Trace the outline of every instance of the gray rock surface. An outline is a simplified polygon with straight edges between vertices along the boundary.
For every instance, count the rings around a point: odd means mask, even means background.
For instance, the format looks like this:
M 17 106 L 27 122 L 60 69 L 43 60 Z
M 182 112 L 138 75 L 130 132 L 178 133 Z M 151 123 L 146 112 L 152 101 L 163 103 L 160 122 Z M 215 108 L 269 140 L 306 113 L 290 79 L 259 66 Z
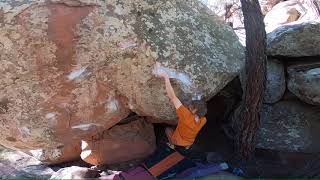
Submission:
M 314 105 L 320 105 L 320 63 L 316 63 L 312 64 L 302 64 L 294 66 L 289 66 L 287 70 L 288 72 L 288 89 L 300 99 L 305 102 Z
M 51 164 L 75 158 L 78 154 L 65 154 L 66 150 L 73 149 L 70 145 L 110 128 L 127 116 L 132 111 L 143 116 L 148 116 L 169 121 L 175 120 L 176 116 L 174 108 L 165 94 L 164 82 L 153 74 L 155 61 L 160 62 L 176 80 L 175 87 L 179 97 L 184 101 L 201 96 L 207 100 L 213 96 L 238 74 L 244 63 L 244 51 L 232 29 L 209 13 L 206 7 L 194 0 L 160 1 L 152 0 L 124 1 L 83 0 L 53 0 L 49 3 L 44 0 L 30 0 L 26 1 L 10 0 L 2 0 L 0 6 L 0 122 L 5 125 L 0 128 L 0 144 L 24 150 L 34 150 L 38 152 L 49 152 L 44 156 Z
M 100 176 L 98 171 L 93 170 L 88 168 L 82 167 L 73 166 L 69 167 L 63 168 L 54 173 L 50 178 L 51 179 L 77 179 L 96 178 Z
M 257 141 L 257 147 L 259 148 L 276 150 L 281 151 L 295 152 L 314 153 L 319 153 L 320 151 L 319 131 L 320 127 L 320 109 L 316 107 L 303 103 L 299 101 L 281 101 L 276 104 L 272 105 L 263 105 L 261 116 L 261 127 L 258 132 Z
M 305 22 L 300 24 L 286 25 L 278 27 L 277 29 L 267 34 L 267 51 L 268 55 L 274 56 L 278 55 L 292 57 L 315 56 L 320 55 L 320 45 L 319 47 L 320 39 L 320 25 L 319 21 L 311 21 L 309 22 Z
M 267 64 L 267 72 L 266 87 L 264 95 L 264 102 L 267 103 L 275 103 L 281 99 L 286 89 L 285 75 L 283 63 L 277 60 L 273 59 L 268 59 Z
M 47 167 L 44 165 L 39 161 L 33 157 L 21 152 L 8 149 L 4 147 L 0 146 L 0 178 L 3 179 L 25 179 L 30 178 L 43 179 L 50 178 L 51 176 L 54 172 L 51 168 Z

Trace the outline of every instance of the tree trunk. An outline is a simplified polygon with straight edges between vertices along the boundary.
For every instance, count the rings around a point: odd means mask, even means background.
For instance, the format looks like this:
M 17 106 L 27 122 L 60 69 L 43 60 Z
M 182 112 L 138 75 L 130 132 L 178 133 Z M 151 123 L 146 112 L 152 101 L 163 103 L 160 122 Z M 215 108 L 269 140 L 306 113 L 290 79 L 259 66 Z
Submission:
M 266 66 L 266 37 L 265 26 L 263 20 L 263 18 L 258 0 L 241 0 L 243 14 L 244 16 L 244 22 L 246 34 L 246 87 L 244 91 L 243 100 L 241 105 L 239 121 L 240 126 L 240 130 L 237 136 L 238 145 L 241 157 L 245 159 L 251 158 L 250 157 L 255 148 L 255 140 L 256 132 L 260 124 L 260 119 L 259 112 L 262 104 L 264 91 Z

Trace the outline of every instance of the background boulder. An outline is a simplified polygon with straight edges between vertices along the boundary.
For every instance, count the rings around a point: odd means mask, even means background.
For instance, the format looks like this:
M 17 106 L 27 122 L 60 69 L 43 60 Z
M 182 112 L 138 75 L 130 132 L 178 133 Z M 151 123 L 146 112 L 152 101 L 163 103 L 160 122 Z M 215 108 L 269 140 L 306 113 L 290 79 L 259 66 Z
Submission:
M 320 105 L 320 63 L 312 63 L 310 64 L 301 64 L 297 65 L 289 66 L 287 71 L 289 76 L 288 79 L 288 89 L 303 101 L 310 104 L 315 105 Z
M 317 107 L 311 106 L 298 101 L 282 101 L 278 103 L 273 105 L 263 105 L 261 116 L 261 127 L 258 132 L 257 139 L 257 148 L 270 149 L 280 151 L 293 152 L 316 153 L 320 153 L 320 142 L 318 139 L 319 135 L 320 123 L 320 109 Z
M 278 2 L 266 15 L 264 19 L 264 20 L 266 27 L 266 32 L 269 33 L 273 31 L 279 27 L 286 25 L 300 24 L 304 22 L 308 22 L 315 21 L 320 18 L 320 16 L 319 7 L 316 1 L 312 0 L 287 0 L 282 2 L 278 1 Z
M 270 33 L 267 34 L 267 51 L 268 55 L 275 56 L 277 55 L 291 57 L 315 56 L 320 55 L 320 48 L 319 44 L 320 40 L 320 23 L 316 21 L 306 22 L 299 24 L 281 26 Z

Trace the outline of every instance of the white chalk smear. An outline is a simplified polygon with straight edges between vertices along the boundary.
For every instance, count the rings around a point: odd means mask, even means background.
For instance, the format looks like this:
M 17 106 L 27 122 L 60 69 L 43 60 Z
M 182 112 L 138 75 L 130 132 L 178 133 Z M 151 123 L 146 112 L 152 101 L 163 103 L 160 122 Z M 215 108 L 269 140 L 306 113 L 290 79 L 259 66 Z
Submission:
M 137 43 L 133 40 L 129 40 L 125 42 L 121 42 L 119 45 L 119 46 L 121 49 L 122 50 L 129 49 L 127 48 L 132 48 L 137 46 Z
M 155 67 L 154 71 L 152 72 L 156 75 L 160 75 L 159 74 L 164 71 L 165 72 L 167 73 L 170 78 L 173 78 L 178 80 L 184 84 L 184 85 L 188 86 L 192 86 L 193 84 L 192 80 L 184 73 L 181 73 L 169 68 L 163 67 L 159 66 L 161 67 Z
M 118 109 L 119 103 L 116 99 L 110 98 L 109 99 L 106 105 L 108 110 L 112 112 L 116 112 Z
M 102 126 L 101 125 L 93 123 L 88 123 L 90 124 L 82 124 L 70 127 L 73 129 L 75 129 L 88 130 L 92 127 Z
M 170 78 L 177 79 L 183 85 L 187 87 L 188 91 L 193 94 L 192 100 L 200 100 L 202 99 L 202 95 L 198 91 L 190 77 L 186 74 L 181 72 L 177 72 L 176 70 L 160 66 L 155 66 L 153 73 L 158 76 L 161 72 L 165 72 Z
M 19 127 L 20 132 L 24 138 L 29 137 L 27 136 L 31 136 L 31 132 L 29 128 L 25 127 L 21 127 L 20 129 Z
M 192 99 L 193 100 L 201 100 L 202 99 L 202 95 L 197 95 L 197 94 L 193 96 Z
M 86 71 L 86 67 L 79 69 L 71 72 L 68 76 L 69 81 L 70 80 L 73 80 L 79 77 Z
M 50 119 L 55 118 L 56 114 L 54 113 L 47 113 L 45 117 L 47 118 L 45 119 Z

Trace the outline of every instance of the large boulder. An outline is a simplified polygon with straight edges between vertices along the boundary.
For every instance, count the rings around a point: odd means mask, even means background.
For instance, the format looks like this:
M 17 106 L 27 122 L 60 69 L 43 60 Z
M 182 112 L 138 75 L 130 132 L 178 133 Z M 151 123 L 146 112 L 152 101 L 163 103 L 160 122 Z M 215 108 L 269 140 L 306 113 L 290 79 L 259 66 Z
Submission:
M 261 126 L 258 132 L 257 141 L 257 147 L 259 148 L 276 150 L 281 151 L 293 152 L 316 153 L 320 153 L 320 143 L 319 139 L 320 131 L 319 133 L 320 125 L 320 109 L 316 107 L 305 104 L 299 101 L 281 101 L 276 104 L 272 105 L 263 105 L 261 113 Z
M 88 163 L 95 165 L 112 164 L 135 160 L 139 159 L 144 158 L 153 153 L 156 148 L 155 135 L 153 129 L 153 125 L 141 119 L 122 125 L 118 125 L 104 132 L 102 136 L 97 139 L 87 140 L 82 141 L 82 149 L 81 158 Z
M 284 93 L 286 89 L 285 75 L 284 66 L 282 62 L 275 59 L 268 59 L 267 64 L 267 71 L 266 86 L 264 94 L 264 102 L 267 103 L 274 103 L 280 100 L 284 94 Z
M 311 3 L 310 0 L 305 1 L 303 2 L 296 0 L 287 0 L 289 1 L 284 1 L 279 3 L 272 8 L 266 15 L 264 19 L 264 20 L 266 27 L 266 32 L 269 33 L 273 31 L 279 27 L 284 25 L 287 24 L 299 24 L 303 22 L 306 22 L 316 20 L 319 16 L 318 12 L 316 10 L 316 5 Z
M 270 33 L 267 34 L 267 51 L 268 55 L 275 56 L 279 55 L 282 56 L 295 57 L 312 56 L 316 56 L 320 55 L 320 45 L 319 47 L 320 39 L 320 25 L 319 21 L 312 21 L 306 22 L 300 24 L 286 25 L 281 26 L 276 29 Z
M 288 73 L 288 89 L 300 99 L 305 102 L 314 105 L 320 105 L 320 63 L 316 63 L 312 64 L 302 64 L 293 66 L 289 66 L 287 69 Z
M 0 2 L 0 118 L 1 124 L 0 143 L 23 150 L 36 150 L 40 149 L 64 151 L 63 148 L 71 149 L 69 145 L 99 133 L 115 125 L 133 111 L 140 115 L 153 117 L 169 121 L 176 119 L 175 111 L 165 94 L 163 81 L 152 73 L 156 61 L 160 62 L 174 74 L 178 75 L 175 87 L 180 98 L 184 100 L 191 99 L 196 91 L 206 100 L 212 97 L 237 75 L 244 64 L 244 54 L 243 49 L 232 29 L 208 13 L 208 9 L 194 0 L 190 1 L 154 1 L 146 0 L 128 1 L 76 0 L 54 0 L 50 1 L 38 0 L 19 1 L 5 0 Z M 60 161 L 63 153 L 56 153 L 54 162 Z

